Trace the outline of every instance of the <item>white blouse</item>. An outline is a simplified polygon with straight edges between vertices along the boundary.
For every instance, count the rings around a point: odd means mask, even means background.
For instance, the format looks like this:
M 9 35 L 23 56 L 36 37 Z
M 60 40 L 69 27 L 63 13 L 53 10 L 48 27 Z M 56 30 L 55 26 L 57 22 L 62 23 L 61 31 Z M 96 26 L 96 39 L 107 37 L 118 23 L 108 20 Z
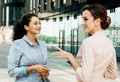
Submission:
M 101 31 L 97 32 L 93 35 L 85 39 L 82 44 L 78 52 L 76 59 L 79 65 L 80 66 L 76 69 L 76 73 L 78 81 L 79 82 L 104 82 L 106 78 L 107 79 L 113 79 L 117 78 L 117 69 L 116 58 L 116 54 L 115 49 L 112 43 L 108 37 L 104 34 L 104 31 Z

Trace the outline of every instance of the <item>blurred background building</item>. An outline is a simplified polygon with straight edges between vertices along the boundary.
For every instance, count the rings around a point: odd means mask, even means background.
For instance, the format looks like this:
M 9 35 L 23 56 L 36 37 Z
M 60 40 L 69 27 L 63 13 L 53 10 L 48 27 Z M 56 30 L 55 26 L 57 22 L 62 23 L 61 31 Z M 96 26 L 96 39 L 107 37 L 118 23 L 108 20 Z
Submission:
M 41 36 L 38 36 L 38 39 L 39 38 L 46 41 L 49 44 L 53 43 L 59 45 L 59 47 L 72 53 L 75 54 L 78 50 L 80 46 L 82 41 L 84 38 L 89 36 L 89 34 L 84 33 L 81 23 L 82 22 L 81 18 L 81 14 L 80 10 L 84 5 L 89 4 L 95 3 L 99 3 L 106 7 L 107 9 L 108 15 L 111 17 L 112 21 L 112 22 L 109 28 L 105 31 L 107 36 L 112 40 L 115 47 L 117 51 L 117 55 L 120 57 L 120 34 L 120 21 L 119 23 L 120 17 L 119 18 L 120 12 L 120 0 L 0 0 L 0 38 L 1 43 L 4 43 L 8 42 L 8 43 L 12 42 L 12 25 L 18 20 L 19 20 L 24 13 L 31 12 L 35 13 L 40 17 L 42 25 L 42 31 Z M 7 31 L 5 35 L 5 32 L 4 32 L 6 29 L 11 31 Z

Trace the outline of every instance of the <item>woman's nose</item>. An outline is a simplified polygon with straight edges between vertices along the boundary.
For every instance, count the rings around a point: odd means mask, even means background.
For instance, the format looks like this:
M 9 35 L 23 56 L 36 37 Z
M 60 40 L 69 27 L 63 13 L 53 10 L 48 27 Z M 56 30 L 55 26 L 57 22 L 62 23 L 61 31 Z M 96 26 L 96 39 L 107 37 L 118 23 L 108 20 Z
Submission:
M 39 24 L 38 25 L 41 29 L 41 24 Z
M 80 24 L 84 25 L 85 23 L 82 19 L 82 23 Z

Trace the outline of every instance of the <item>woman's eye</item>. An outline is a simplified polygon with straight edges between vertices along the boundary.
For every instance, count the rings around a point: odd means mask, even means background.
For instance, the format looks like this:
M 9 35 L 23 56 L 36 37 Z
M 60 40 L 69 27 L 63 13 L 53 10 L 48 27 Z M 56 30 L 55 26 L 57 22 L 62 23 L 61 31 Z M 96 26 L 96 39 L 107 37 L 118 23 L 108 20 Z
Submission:
M 37 25 L 37 23 L 33 23 L 36 25 Z
M 86 21 L 89 19 L 84 19 Z

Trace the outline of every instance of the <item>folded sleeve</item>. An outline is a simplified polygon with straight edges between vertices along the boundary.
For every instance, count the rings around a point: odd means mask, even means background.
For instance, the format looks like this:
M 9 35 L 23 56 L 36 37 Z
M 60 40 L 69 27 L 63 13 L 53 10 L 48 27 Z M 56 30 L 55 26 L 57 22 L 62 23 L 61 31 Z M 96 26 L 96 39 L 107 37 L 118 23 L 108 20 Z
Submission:
M 8 72 L 9 76 L 16 77 L 20 77 L 27 76 L 26 68 L 21 67 L 19 66 L 20 60 L 23 54 L 18 47 L 18 45 L 14 43 L 11 45 L 10 51 L 9 49 L 8 62 Z
M 91 43 L 90 45 L 88 41 L 84 41 L 81 46 L 81 50 L 80 50 L 82 55 L 82 59 L 81 66 L 76 69 L 76 74 L 79 81 L 87 82 L 91 80 L 93 69 L 95 61 L 95 57 L 94 54 L 95 56 L 95 51 Z

